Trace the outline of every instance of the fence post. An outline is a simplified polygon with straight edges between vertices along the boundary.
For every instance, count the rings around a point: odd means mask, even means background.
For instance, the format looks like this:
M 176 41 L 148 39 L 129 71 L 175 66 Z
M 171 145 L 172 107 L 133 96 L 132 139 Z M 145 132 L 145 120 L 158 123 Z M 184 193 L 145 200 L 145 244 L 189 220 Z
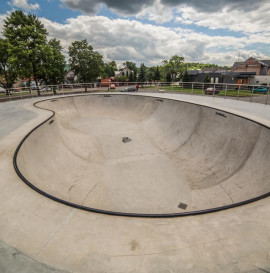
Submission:
M 269 89 L 270 89 L 270 88 L 268 88 L 267 91 L 266 103 L 264 104 L 268 105 Z
M 192 95 L 193 93 L 193 82 L 192 84 Z
M 252 87 L 251 95 L 250 102 L 254 101 L 253 100 L 253 92 L 254 88 Z
M 237 101 L 239 97 L 240 89 L 241 85 L 239 84 L 237 96 Z
M 228 85 L 226 83 L 225 94 L 224 99 L 227 95 L 227 91 Z

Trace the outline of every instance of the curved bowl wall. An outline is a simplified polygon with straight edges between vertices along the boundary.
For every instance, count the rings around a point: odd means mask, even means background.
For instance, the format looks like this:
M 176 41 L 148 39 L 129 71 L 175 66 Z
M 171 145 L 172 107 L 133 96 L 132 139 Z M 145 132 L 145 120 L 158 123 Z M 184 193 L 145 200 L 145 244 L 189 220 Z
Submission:
M 162 217 L 187 215 L 215 211 L 254 201 L 263 197 L 269 196 L 270 186 L 269 180 L 270 174 L 270 132 L 268 128 L 250 120 L 211 108 L 179 101 L 142 96 L 124 95 L 96 95 L 68 97 L 39 102 L 35 106 L 54 111 L 56 115 L 32 132 L 21 144 L 15 156 L 15 168 L 23 180 L 30 186 L 39 192 L 57 201 L 86 210 L 124 215 Z M 126 143 L 123 138 L 129 138 Z

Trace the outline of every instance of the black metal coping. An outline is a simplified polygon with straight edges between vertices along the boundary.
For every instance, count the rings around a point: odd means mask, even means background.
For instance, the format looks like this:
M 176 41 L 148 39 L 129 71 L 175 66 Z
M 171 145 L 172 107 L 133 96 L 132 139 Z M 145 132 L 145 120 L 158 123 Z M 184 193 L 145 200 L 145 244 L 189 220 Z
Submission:
M 51 112 L 53 114 L 51 116 L 32 129 L 21 141 L 15 151 L 13 158 L 13 165 L 16 172 L 22 181 L 32 189 L 42 195 L 52 200 L 65 205 L 78 209 L 86 211 L 91 212 L 114 216 L 136 217 L 149 218 L 169 218 L 200 215 L 204 214 L 217 212 L 229 209 L 234 208 L 254 202 L 270 196 L 270 192 L 264 194 L 247 200 L 223 206 L 208 209 L 192 211 L 177 213 L 160 213 L 162 214 L 154 213 L 133 213 L 117 211 L 104 210 L 96 208 L 81 205 L 64 200 L 45 192 L 34 185 L 28 180 L 24 177 L 19 168 L 17 164 L 17 157 L 20 150 L 23 144 L 30 135 L 36 130 L 55 116 L 55 112 L 52 110 L 40 107 L 35 105 L 43 101 L 52 100 L 50 99 L 46 99 L 34 103 L 34 106 L 40 109 L 46 110 Z M 215 108 L 194 103 L 177 100 L 169 98 L 161 98 L 167 100 L 178 101 L 184 103 L 195 105 L 206 108 L 217 110 L 217 111 L 233 115 L 251 121 L 260 125 L 268 129 L 270 129 L 269 127 L 265 125 L 251 119 L 235 114 L 231 113 L 227 111 L 220 110 Z M 71 97 L 85 96 L 81 94 L 72 96 L 60 97 L 57 99 L 63 99 Z M 128 94 L 114 94 L 111 96 L 129 96 L 133 96 Z M 143 97 L 146 97 L 156 99 L 160 99 L 160 97 L 148 96 L 144 95 Z M 93 96 L 103 95 L 105 94 L 90 94 L 86 96 Z

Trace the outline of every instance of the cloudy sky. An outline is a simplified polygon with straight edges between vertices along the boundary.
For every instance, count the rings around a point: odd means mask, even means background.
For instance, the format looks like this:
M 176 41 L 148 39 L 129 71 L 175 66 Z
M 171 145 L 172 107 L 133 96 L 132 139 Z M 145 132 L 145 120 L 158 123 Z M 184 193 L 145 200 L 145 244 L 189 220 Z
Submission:
M 185 61 L 192 62 L 213 63 L 221 65 L 231 65 L 238 60 L 244 60 L 251 56 L 261 59 L 270 59 L 270 0 L 264 0 L 131 0 L 44 0 L 40 1 L 34 0 L 0 0 L 0 31 L 2 27 L 4 18 L 12 11 L 17 9 L 36 14 L 49 32 L 50 37 L 60 39 L 65 52 L 72 41 L 86 39 L 98 51 L 103 54 L 105 61 L 115 60 L 119 65 L 125 61 L 133 61 L 139 64 L 143 62 L 147 65 L 160 65 L 162 60 L 168 59 L 175 54 L 185 57 Z

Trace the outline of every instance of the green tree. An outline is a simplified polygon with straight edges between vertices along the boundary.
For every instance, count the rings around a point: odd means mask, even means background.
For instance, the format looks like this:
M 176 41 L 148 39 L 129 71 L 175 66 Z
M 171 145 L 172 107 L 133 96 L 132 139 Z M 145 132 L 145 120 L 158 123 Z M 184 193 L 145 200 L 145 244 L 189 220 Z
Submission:
M 161 80 L 160 79 L 160 75 L 159 66 L 157 66 L 155 72 L 154 80 L 157 81 Z
M 115 78 L 115 81 L 118 82 L 127 82 L 128 79 L 129 78 L 124 75 L 120 74 L 119 76 Z
M 139 71 L 139 79 L 138 77 L 139 82 L 145 82 L 146 80 L 146 68 L 144 64 L 145 63 L 141 63 L 141 65 Z
M 86 39 L 79 41 L 74 41 L 69 48 L 69 61 L 71 70 L 73 70 L 79 81 L 84 83 L 94 81 L 97 77 L 101 75 L 103 64 L 102 55 L 94 50 L 93 52 L 93 47 L 89 44 Z
M 0 78 L 0 83 L 6 88 L 11 88 L 15 81 L 17 77 L 17 75 L 16 71 L 12 65 L 11 62 L 11 56 L 9 52 L 10 45 L 7 39 L 0 38 Z M 2 78 L 4 78 L 4 81 L 2 80 L 1 79 Z M 8 95 L 8 91 L 6 91 L 7 93 Z
M 10 45 L 9 52 L 11 56 L 10 60 L 12 65 L 16 71 L 19 76 L 28 78 L 33 77 L 37 87 L 39 82 L 44 76 L 46 62 L 45 53 L 47 49 L 47 43 L 46 38 L 48 34 L 42 23 L 38 20 L 36 16 L 31 14 L 26 15 L 21 11 L 18 10 L 11 13 L 4 22 L 3 34 L 7 39 Z M 37 94 L 40 95 L 39 89 Z
M 209 74 L 206 74 L 204 79 L 203 82 L 206 83 L 210 83 L 211 81 L 210 76 L 209 78 Z
M 130 70 L 134 72 L 133 77 L 135 82 L 137 78 L 138 68 L 137 69 L 136 64 L 130 61 L 127 61 L 123 63 L 124 68 L 125 66 L 129 68 Z
M 46 83 L 52 84 L 54 85 L 63 82 L 65 73 L 65 64 L 66 66 L 65 58 L 61 51 L 62 51 L 62 47 L 59 40 L 54 39 L 49 40 L 45 53 L 45 58 L 47 58 L 46 65 L 45 77 Z M 54 89 L 53 88 L 55 94 L 55 87 Z
M 115 61 L 114 60 L 110 62 L 109 61 L 109 66 L 113 68 L 114 71 L 117 71 L 117 65 Z
M 190 77 L 187 71 L 188 70 L 186 70 L 183 76 L 182 81 L 185 82 L 189 82 L 190 81 Z
M 114 77 L 115 75 L 115 71 L 117 70 L 117 66 L 115 62 L 116 61 L 111 61 L 113 62 L 106 63 L 104 64 L 103 69 L 102 76 L 103 78 Z
M 146 80 L 149 81 L 153 81 L 155 76 L 155 67 L 146 67 Z
M 132 74 L 132 71 L 129 75 L 129 82 L 134 82 L 135 81 L 134 76 L 134 71 Z
M 184 57 L 181 57 L 177 55 L 174 55 L 174 57 L 173 55 L 169 61 L 169 64 L 171 69 L 171 73 L 173 76 L 173 80 L 176 80 L 177 75 L 182 75 L 185 69 L 184 61 Z
M 177 76 L 178 75 L 182 75 L 185 69 L 184 61 L 184 57 L 181 57 L 177 55 L 175 55 L 171 57 L 169 61 L 167 60 L 162 61 L 162 69 L 163 78 L 164 78 L 166 74 L 166 78 L 167 78 L 167 74 L 170 73 L 173 80 L 176 80 Z
M 171 82 L 172 80 L 171 74 L 169 71 L 166 75 L 166 82 Z

